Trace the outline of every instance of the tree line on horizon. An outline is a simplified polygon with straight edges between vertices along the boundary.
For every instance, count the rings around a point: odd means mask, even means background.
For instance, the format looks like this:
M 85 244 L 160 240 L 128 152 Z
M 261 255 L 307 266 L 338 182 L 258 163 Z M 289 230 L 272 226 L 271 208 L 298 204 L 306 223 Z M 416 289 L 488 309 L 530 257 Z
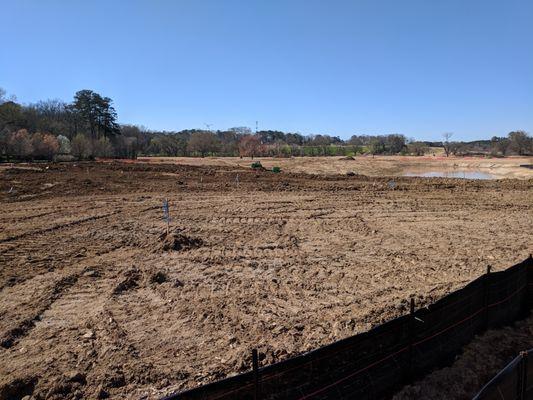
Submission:
M 112 100 L 91 90 L 81 90 L 75 93 L 72 102 L 68 103 L 58 100 L 48 100 L 26 105 L 18 103 L 14 97 L 7 97 L 5 90 L 0 88 L 0 160 L 32 160 L 37 159 L 62 161 L 101 158 L 135 158 L 140 155 L 149 156 L 229 156 L 254 157 L 264 156 L 275 157 L 308 156 L 352 156 L 360 154 L 387 154 L 422 155 L 427 154 L 435 147 L 442 147 L 446 155 L 489 154 L 496 156 L 504 156 L 512 154 L 525 155 L 533 154 L 533 138 L 525 131 L 514 131 L 503 137 L 468 142 L 452 141 L 452 133 L 443 133 L 443 140 L 439 142 L 418 141 L 399 134 L 375 135 L 353 135 L 347 140 L 326 134 L 304 135 L 299 133 L 265 130 L 254 132 L 248 127 L 236 127 L 225 130 L 190 129 L 179 131 L 157 131 L 134 125 L 120 124 Z

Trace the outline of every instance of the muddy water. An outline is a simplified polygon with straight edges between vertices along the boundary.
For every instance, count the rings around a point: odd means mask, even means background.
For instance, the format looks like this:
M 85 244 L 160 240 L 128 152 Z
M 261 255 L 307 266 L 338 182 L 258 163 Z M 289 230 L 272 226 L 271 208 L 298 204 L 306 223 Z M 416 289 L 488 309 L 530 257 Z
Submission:
M 496 176 L 488 173 L 476 170 L 462 171 L 455 170 L 451 171 L 447 170 L 443 170 L 439 171 L 425 171 L 411 172 L 407 172 L 402 175 L 406 176 L 429 177 L 441 177 L 452 178 L 475 179 L 480 179 L 484 180 L 497 179 Z

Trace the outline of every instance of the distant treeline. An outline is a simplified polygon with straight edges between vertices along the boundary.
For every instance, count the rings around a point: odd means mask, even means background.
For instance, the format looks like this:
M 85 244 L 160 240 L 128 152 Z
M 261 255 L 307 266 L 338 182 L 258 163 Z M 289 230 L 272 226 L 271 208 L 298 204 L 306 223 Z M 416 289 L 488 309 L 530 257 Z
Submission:
M 0 160 L 20 160 L 51 159 L 62 160 L 104 158 L 134 158 L 140 155 L 149 156 L 270 156 L 279 157 L 302 156 L 351 156 L 361 154 L 401 154 L 422 155 L 430 153 L 437 147 L 442 147 L 447 155 L 490 154 L 496 156 L 533 154 L 533 139 L 524 131 L 513 131 L 505 137 L 494 137 L 489 140 L 466 142 L 451 141 L 452 133 L 443 134 L 443 142 L 427 142 L 410 139 L 401 134 L 371 135 L 354 135 L 347 140 L 325 134 L 309 135 L 281 131 L 265 130 L 254 132 L 248 127 L 236 127 L 225 130 L 192 129 L 179 131 L 156 131 L 133 125 L 120 125 L 117 121 L 117 114 L 111 99 L 89 90 L 78 91 L 70 104 L 59 100 L 48 100 L 26 105 L 19 104 L 14 97 L 8 98 L 0 87 Z

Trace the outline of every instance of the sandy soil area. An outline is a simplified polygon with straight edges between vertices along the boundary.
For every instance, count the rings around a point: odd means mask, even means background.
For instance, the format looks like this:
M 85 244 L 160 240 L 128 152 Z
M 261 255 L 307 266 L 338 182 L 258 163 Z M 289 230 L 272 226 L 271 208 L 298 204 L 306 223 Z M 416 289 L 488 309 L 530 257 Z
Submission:
M 265 356 L 261 363 L 270 363 L 360 332 L 406 312 L 409 296 L 416 296 L 418 306 L 431 302 L 483 273 L 488 263 L 500 270 L 524 259 L 533 250 L 533 180 L 474 181 L 438 178 L 397 178 L 392 186 L 387 178 L 259 172 L 233 166 L 146 165 L 138 163 L 82 164 L 0 168 L 0 397 L 32 395 L 37 399 L 114 398 L 155 398 L 169 392 L 202 384 L 249 368 L 250 348 L 257 347 Z M 162 199 L 170 199 L 173 237 L 163 238 Z
M 491 175 L 497 179 L 509 178 L 526 179 L 533 179 L 533 169 L 521 167 L 521 165 L 533 165 L 533 157 L 518 157 L 496 158 L 427 156 L 423 157 L 405 156 L 358 156 L 352 160 L 345 157 L 305 157 L 283 158 L 257 158 L 253 161 L 260 161 L 265 167 L 270 169 L 274 166 L 278 166 L 287 172 L 325 175 L 353 173 L 376 177 L 387 176 L 400 176 L 430 172 L 473 172 L 477 171 Z M 252 161 L 248 158 L 228 157 L 216 157 L 196 158 L 178 157 L 164 158 L 149 157 L 139 159 L 146 162 L 173 163 L 184 165 L 197 165 L 228 166 L 249 168 Z

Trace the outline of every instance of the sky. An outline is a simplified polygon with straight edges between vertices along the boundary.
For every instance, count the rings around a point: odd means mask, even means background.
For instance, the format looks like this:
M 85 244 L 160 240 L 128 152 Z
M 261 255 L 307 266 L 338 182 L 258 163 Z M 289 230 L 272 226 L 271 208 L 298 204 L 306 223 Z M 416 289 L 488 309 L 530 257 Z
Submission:
M 90 89 L 113 99 L 121 123 L 132 123 L 159 130 L 176 130 L 195 128 L 225 129 L 236 126 L 271 129 L 312 134 L 327 134 L 348 138 L 353 134 L 376 134 L 397 133 L 423 140 L 440 140 L 443 132 L 453 132 L 455 140 L 472 140 L 504 135 L 513 130 L 533 131 L 533 3 L 529 0 L 239 0 L 115 0 L 0 0 L 2 19 L 0 26 L 0 86 L 24 104 L 46 99 L 71 100 L 77 90 Z

